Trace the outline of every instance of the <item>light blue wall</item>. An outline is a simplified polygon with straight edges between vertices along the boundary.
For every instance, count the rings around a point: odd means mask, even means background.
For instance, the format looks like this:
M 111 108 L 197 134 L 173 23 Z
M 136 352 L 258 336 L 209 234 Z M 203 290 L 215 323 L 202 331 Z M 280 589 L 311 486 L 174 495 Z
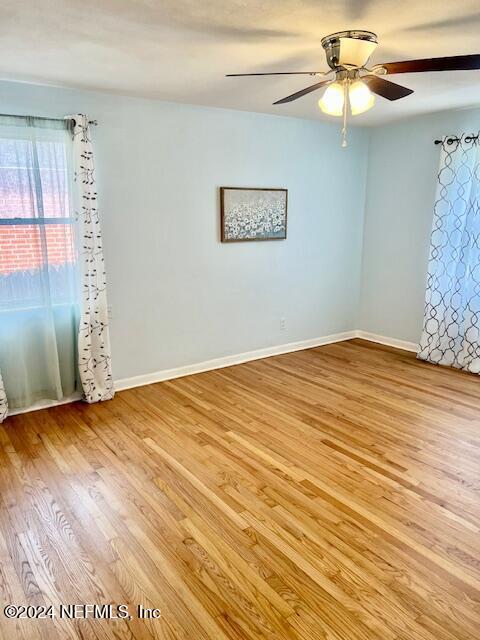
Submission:
M 113 308 L 112 333 L 115 378 L 124 378 L 357 328 L 388 337 L 417 342 L 421 330 L 425 280 L 439 150 L 432 140 L 446 134 L 480 129 L 480 109 L 428 115 L 368 130 L 351 129 L 349 149 L 340 148 L 338 124 L 160 102 L 106 94 L 0 81 L 1 112 L 61 117 L 81 110 L 100 121 L 94 132 L 110 300 Z M 286 186 L 289 190 L 288 241 L 226 245 L 219 242 L 218 186 Z M 280 317 L 287 317 L 287 330 L 280 330 Z
M 340 149 L 339 125 L 296 119 L 151 101 L 98 93 L 4 82 L 0 84 L 1 112 L 54 116 L 84 112 L 100 122 L 94 133 L 110 302 L 113 308 L 112 335 L 114 374 L 117 379 L 200 362 L 205 360 L 353 329 L 359 303 L 364 195 L 369 132 L 351 130 L 349 149 Z M 219 243 L 218 187 L 223 186 L 287 187 L 289 191 L 288 237 L 286 241 L 223 244 Z M 280 330 L 280 317 L 287 317 L 287 330 Z
M 434 144 L 434 140 L 450 134 L 480 130 L 480 108 L 423 116 L 371 130 L 366 196 L 361 303 L 358 328 L 377 334 L 418 343 L 422 325 L 427 264 L 440 149 Z

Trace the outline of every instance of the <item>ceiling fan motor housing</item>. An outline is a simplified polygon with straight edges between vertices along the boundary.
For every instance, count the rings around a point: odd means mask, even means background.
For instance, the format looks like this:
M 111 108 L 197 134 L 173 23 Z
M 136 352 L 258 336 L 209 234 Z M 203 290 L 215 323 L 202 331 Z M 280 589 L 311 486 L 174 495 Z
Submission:
M 339 32 L 329 35 L 322 39 L 321 43 L 325 51 L 328 65 L 333 69 L 344 68 L 344 69 L 361 68 L 365 66 L 377 45 L 377 36 L 372 32 L 360 30 L 352 30 Z

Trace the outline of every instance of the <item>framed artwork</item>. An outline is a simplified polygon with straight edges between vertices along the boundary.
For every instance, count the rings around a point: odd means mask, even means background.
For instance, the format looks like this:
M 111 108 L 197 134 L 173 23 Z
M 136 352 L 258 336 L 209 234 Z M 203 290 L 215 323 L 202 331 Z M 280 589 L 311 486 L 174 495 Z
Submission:
M 273 188 L 258 188 L 220 187 L 221 234 L 221 242 L 253 241 L 258 240 L 275 240 L 286 239 L 287 227 L 287 209 L 288 193 L 287 189 Z

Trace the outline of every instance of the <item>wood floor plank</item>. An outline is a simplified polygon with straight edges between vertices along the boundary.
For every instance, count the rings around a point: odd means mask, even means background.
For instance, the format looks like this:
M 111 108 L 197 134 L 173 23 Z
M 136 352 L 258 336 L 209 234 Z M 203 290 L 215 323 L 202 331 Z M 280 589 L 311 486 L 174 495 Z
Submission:
M 357 339 L 120 392 L 113 401 L 98 405 L 73 404 L 11 417 L 0 428 L 0 640 L 474 640 L 480 627 L 480 382 L 477 376 L 420 362 L 412 354 Z M 6 605 L 82 604 L 128 605 L 132 620 L 99 619 L 9 620 L 2 613 Z M 160 618 L 138 619 L 137 606 L 161 610 Z

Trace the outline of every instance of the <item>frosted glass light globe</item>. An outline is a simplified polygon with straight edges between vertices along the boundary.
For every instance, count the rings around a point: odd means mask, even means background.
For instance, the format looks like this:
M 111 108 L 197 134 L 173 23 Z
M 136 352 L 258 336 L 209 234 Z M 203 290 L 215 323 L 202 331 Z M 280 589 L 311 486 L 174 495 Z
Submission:
M 375 97 L 366 84 L 360 80 L 357 80 L 349 86 L 349 101 L 352 115 L 358 115 L 368 110 L 373 107 L 375 101 Z
M 318 102 L 319 107 L 323 112 L 333 116 L 342 116 L 344 103 L 344 85 L 338 82 L 334 82 L 327 87 L 322 97 Z

